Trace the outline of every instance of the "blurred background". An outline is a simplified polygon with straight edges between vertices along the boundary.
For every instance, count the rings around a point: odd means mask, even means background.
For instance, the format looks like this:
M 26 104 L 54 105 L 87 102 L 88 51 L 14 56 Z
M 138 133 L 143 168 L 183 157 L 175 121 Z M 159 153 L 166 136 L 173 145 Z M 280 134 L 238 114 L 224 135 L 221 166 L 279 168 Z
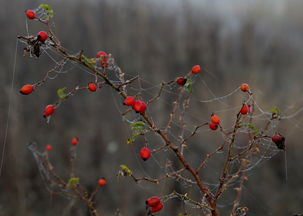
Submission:
M 26 22 L 31 35 L 46 27 L 33 21 L 26 21 L 23 11 L 36 8 L 41 3 L 51 4 L 55 12 L 54 20 L 55 30 L 64 47 L 75 52 L 83 49 L 87 56 L 94 56 L 99 49 L 113 54 L 117 63 L 129 77 L 138 75 L 142 78 L 141 86 L 135 83 L 131 93 L 139 92 L 146 101 L 156 94 L 160 82 L 174 79 L 190 70 L 192 65 L 200 64 L 204 70 L 194 82 L 193 107 L 187 121 L 189 131 L 195 125 L 207 120 L 213 111 L 222 117 L 223 126 L 230 127 L 234 121 L 233 115 L 241 105 L 245 97 L 239 92 L 225 99 L 208 103 L 199 102 L 228 94 L 244 82 L 249 83 L 259 106 L 266 111 L 273 107 L 279 107 L 283 115 L 290 116 L 280 122 L 276 129 L 286 137 L 288 172 L 286 177 L 284 152 L 276 152 L 249 172 L 249 181 L 245 184 L 241 205 L 249 208 L 249 215 L 264 215 L 285 216 L 303 212 L 303 166 L 302 159 L 303 145 L 301 137 L 303 112 L 291 116 L 303 106 L 302 88 L 303 74 L 303 0 L 166 0 L 71 0 L 59 1 L 11 0 L 0 2 L 0 26 L 3 31 L 0 35 L 0 90 L 0 122 L 1 152 L 6 129 L 9 103 L 11 109 L 3 168 L 0 178 L 0 216 L 29 215 L 88 215 L 87 211 L 81 202 L 68 200 L 62 197 L 49 194 L 41 178 L 35 160 L 26 145 L 35 140 L 42 152 L 46 144 L 54 146 L 49 156 L 55 168 L 63 177 L 68 178 L 70 139 L 76 135 L 81 140 L 77 150 L 76 170 L 81 183 L 91 191 L 100 177 L 106 177 L 108 181 L 106 188 L 102 189 L 96 198 L 97 206 L 102 215 L 144 215 L 145 209 L 144 202 L 149 196 L 170 194 L 174 189 L 182 193 L 189 192 L 196 198 L 195 188 L 183 182 L 167 181 L 159 185 L 144 183 L 137 184 L 129 179 L 116 177 L 120 164 L 125 164 L 139 176 L 145 175 L 155 177 L 165 174 L 165 165 L 168 160 L 177 164 L 173 156 L 168 152 L 157 154 L 148 162 L 143 163 L 138 156 L 138 151 L 143 144 L 140 139 L 130 146 L 125 143 L 130 134 L 129 125 L 119 114 L 125 110 L 116 94 L 106 87 L 96 93 L 82 92 L 62 104 L 48 125 L 41 115 L 45 105 L 55 102 L 57 97 L 56 90 L 63 87 L 85 86 L 87 82 L 93 81 L 94 77 L 79 68 L 67 65 L 67 73 L 60 74 L 54 80 L 50 80 L 30 96 L 24 97 L 18 91 L 23 84 L 36 82 L 42 79 L 45 73 L 55 65 L 46 53 L 39 58 L 22 57 L 23 44 L 17 43 L 16 35 L 26 35 Z M 205 128 L 192 140 L 185 156 L 195 164 L 222 142 L 219 132 L 212 132 Z M 164 124 L 171 109 L 171 102 L 175 97 L 176 88 L 167 91 L 149 112 L 159 124 Z M 165 203 L 165 210 L 158 215 L 176 215 L 184 212 L 199 216 L 199 211 L 177 199 L 173 199 Z M 214 159 L 203 175 L 209 182 L 216 183 L 222 162 Z M 221 215 L 228 215 L 234 197 L 232 193 L 220 201 Z M 159 138 L 152 137 L 151 148 L 162 144 Z M 15 65 L 15 70 L 13 94 L 9 95 Z M 130 115 L 128 119 L 133 120 L 138 116 Z M 179 135 L 171 133 L 172 137 Z

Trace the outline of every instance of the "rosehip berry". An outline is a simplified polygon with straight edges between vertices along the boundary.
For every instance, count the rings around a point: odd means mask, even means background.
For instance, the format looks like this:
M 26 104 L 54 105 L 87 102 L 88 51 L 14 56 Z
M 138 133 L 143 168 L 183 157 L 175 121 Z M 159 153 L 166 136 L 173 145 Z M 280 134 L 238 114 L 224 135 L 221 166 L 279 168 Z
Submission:
M 93 92 L 95 92 L 97 89 L 97 85 L 94 83 L 90 82 L 89 84 L 88 82 L 88 89 Z
M 210 122 L 209 125 L 210 129 L 213 130 L 217 130 L 218 128 L 218 124 L 216 124 L 212 122 Z
M 98 180 L 98 185 L 101 187 L 105 186 L 107 182 L 106 181 L 104 178 L 102 178 Z
M 220 118 L 216 115 L 212 114 L 211 118 L 211 122 L 215 124 L 219 124 L 220 122 Z
M 38 35 L 38 40 L 42 41 L 43 42 L 48 38 L 48 34 L 44 31 L 40 31 L 39 33 L 38 31 L 37 37 Z
M 194 74 L 198 74 L 201 70 L 201 69 L 200 65 L 196 65 L 192 67 L 192 73 Z
M 54 105 L 47 105 L 44 110 L 43 116 L 45 117 L 49 116 L 53 114 L 55 110 Z
M 240 111 L 240 113 L 243 115 L 247 115 L 245 114 L 249 113 L 250 109 L 250 105 L 244 104 L 243 105 Z
M 75 146 L 78 144 L 79 140 L 77 137 L 73 137 L 75 138 L 72 138 L 71 143 L 74 147 Z
M 108 57 L 107 53 L 103 51 L 99 51 L 97 54 L 97 58 L 100 58 L 101 60 L 101 66 L 103 67 L 107 67 L 109 65 L 108 61 Z
M 47 150 L 45 151 L 51 151 L 52 150 L 52 146 L 50 145 L 46 145 L 45 149 Z
M 106 57 L 107 56 L 106 52 L 102 51 L 99 51 L 96 56 L 98 58 L 102 57 Z
M 161 211 L 163 208 L 164 207 L 162 203 L 161 202 L 155 207 L 151 208 L 149 212 L 151 213 L 155 213 Z
M 123 104 L 127 106 L 134 106 L 132 105 L 136 102 L 135 101 L 134 97 L 130 96 L 126 97 Z
M 135 111 L 140 113 L 143 114 L 144 114 L 147 108 L 146 104 L 142 101 L 140 100 L 136 100 L 133 105 L 132 107 Z
M 32 10 L 26 10 L 25 13 L 28 19 L 35 19 L 36 17 L 36 13 Z
M 151 154 L 151 152 L 147 147 L 143 147 L 140 151 L 140 157 L 145 161 L 150 158 Z
M 146 205 L 150 207 L 155 207 L 160 204 L 161 200 L 157 197 L 152 197 L 146 200 Z
M 24 95 L 28 95 L 33 92 L 34 88 L 34 86 L 29 84 L 24 85 L 22 88 L 21 88 L 19 92 Z
M 272 137 L 272 141 L 276 144 L 277 148 L 285 150 L 285 137 L 280 135 L 276 135 Z
M 178 85 L 182 86 L 186 84 L 187 79 L 183 77 L 178 77 L 176 81 Z
M 250 91 L 249 90 L 249 85 L 247 83 L 243 83 L 242 85 L 241 83 L 240 90 L 244 92 Z

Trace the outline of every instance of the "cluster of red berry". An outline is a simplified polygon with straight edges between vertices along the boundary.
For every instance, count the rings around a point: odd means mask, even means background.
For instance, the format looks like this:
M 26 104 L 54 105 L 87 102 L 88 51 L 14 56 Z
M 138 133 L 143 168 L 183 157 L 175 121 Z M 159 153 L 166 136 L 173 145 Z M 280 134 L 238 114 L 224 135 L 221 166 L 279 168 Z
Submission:
M 213 114 L 212 113 L 210 120 L 209 126 L 211 130 L 217 130 L 219 126 L 220 120 L 220 119 L 217 115 Z
M 182 76 L 184 77 L 179 77 L 176 79 L 176 83 L 181 86 L 184 86 L 186 84 L 187 80 L 187 76 Z M 196 74 L 200 73 L 201 69 L 200 65 L 194 65 L 192 68 L 191 72 L 192 74 Z
M 140 100 L 135 100 L 135 98 L 131 96 L 129 96 L 125 98 L 123 104 L 127 106 L 132 106 L 133 110 L 138 113 L 144 114 L 147 108 L 147 107 L 146 103 Z
M 148 209 L 148 214 L 150 214 L 158 212 L 162 210 L 164 206 L 160 199 L 157 197 L 152 197 L 146 200 L 146 206 Z

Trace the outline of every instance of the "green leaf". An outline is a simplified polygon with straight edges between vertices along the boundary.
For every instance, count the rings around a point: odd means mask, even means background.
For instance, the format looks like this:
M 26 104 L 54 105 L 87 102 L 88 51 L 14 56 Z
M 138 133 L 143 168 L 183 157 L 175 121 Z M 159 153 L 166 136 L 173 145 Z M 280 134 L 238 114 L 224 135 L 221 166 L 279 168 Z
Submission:
M 262 133 L 259 129 L 255 128 L 253 131 L 253 135 L 257 136 L 255 135 L 261 135 Z
M 65 93 L 63 92 L 68 88 L 65 87 L 57 90 L 57 94 L 60 99 L 65 99 L 68 95 Z
M 145 123 L 141 121 L 138 121 L 136 122 L 131 125 L 132 130 L 135 131 L 140 131 L 144 130 L 145 124 Z
M 253 124 L 249 123 L 246 123 L 242 125 L 250 129 L 255 129 L 255 126 Z
M 261 131 L 252 124 L 250 123 L 247 123 L 243 124 L 243 126 L 248 128 L 251 129 L 254 136 L 259 135 L 263 134 L 262 133 Z
M 54 13 L 54 12 L 51 6 L 47 4 L 40 4 L 40 6 L 39 7 L 43 9 L 44 9 L 47 14 L 46 17 L 43 17 L 49 19 L 53 17 Z
M 70 178 L 67 184 L 69 187 L 74 187 L 78 185 L 79 183 L 79 178 L 72 177 L 74 178 Z
M 131 176 L 132 175 L 132 171 L 125 165 L 123 164 L 121 165 L 120 166 L 120 167 L 122 171 L 125 176 Z
M 128 138 L 127 143 L 128 144 L 132 144 L 141 133 L 137 133 L 132 136 L 133 137 Z
M 145 128 L 145 123 L 141 121 L 138 121 L 131 124 L 132 133 L 132 136 L 127 140 L 127 144 L 131 144 L 135 141 L 138 136 L 142 134 L 142 133 Z
M 192 80 L 191 79 L 187 79 L 185 86 L 186 90 L 190 93 L 192 93 Z

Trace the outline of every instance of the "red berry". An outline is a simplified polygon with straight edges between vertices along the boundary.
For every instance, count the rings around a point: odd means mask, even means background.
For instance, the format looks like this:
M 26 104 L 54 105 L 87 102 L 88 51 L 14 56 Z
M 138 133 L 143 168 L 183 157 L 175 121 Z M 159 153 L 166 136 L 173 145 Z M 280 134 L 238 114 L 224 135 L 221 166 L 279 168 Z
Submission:
M 135 102 L 135 101 L 134 97 L 129 96 L 127 97 L 126 97 L 123 104 L 127 106 L 132 106 Z
M 211 122 L 215 124 L 219 124 L 220 122 L 220 118 L 216 115 L 213 114 L 211 117 Z
M 48 38 L 48 34 L 44 31 L 40 31 L 39 33 L 38 31 L 37 37 L 38 35 L 38 40 L 42 41 L 43 42 Z
M 24 85 L 22 88 L 21 88 L 19 92 L 24 95 L 27 95 L 33 92 L 34 88 L 34 86 L 29 84 Z
M 201 70 L 201 69 L 200 65 L 196 65 L 192 67 L 192 73 L 194 74 L 198 74 Z
M 106 57 L 107 56 L 106 52 L 102 51 L 99 51 L 96 56 L 98 58 L 102 57 Z
M 245 114 L 249 113 L 250 109 L 250 105 L 248 105 L 244 104 L 241 109 L 240 112 L 242 115 L 247 115 Z
M 216 124 L 212 122 L 210 122 L 209 125 L 210 129 L 213 130 L 217 130 L 218 128 L 218 124 Z
M 53 114 L 55 110 L 54 105 L 47 105 L 44 110 L 43 116 L 45 117 L 49 116 Z
M 285 150 L 285 137 L 280 135 L 276 135 L 272 137 L 272 141 L 276 144 L 277 148 Z
M 276 135 L 272 137 L 272 141 L 274 142 L 278 142 L 278 141 L 282 140 L 283 137 L 280 135 Z
M 46 145 L 45 149 L 47 150 L 45 151 L 51 151 L 52 150 L 52 146 L 50 145 Z
M 182 77 L 178 77 L 176 81 L 178 85 L 182 86 L 185 85 L 185 84 L 187 80 L 186 78 Z
M 158 197 L 152 197 L 146 200 L 146 205 L 150 207 L 155 207 L 160 204 L 161 201 L 160 200 Z
M 151 154 L 151 152 L 147 147 L 143 147 L 140 151 L 140 157 L 145 161 L 150 158 Z
M 26 10 L 25 13 L 28 19 L 35 19 L 36 17 L 36 13 L 32 10 Z
M 71 144 L 75 146 L 78 144 L 79 140 L 77 137 L 74 137 L 73 139 L 72 137 Z
M 101 187 L 105 186 L 107 182 L 106 181 L 104 178 L 102 178 L 98 180 L 98 185 Z
M 242 85 L 241 83 L 240 90 L 244 92 L 250 91 L 249 90 L 249 85 L 247 83 L 243 83 Z
M 90 82 L 89 84 L 88 82 L 88 89 L 93 92 L 95 92 L 97 89 L 97 85 L 94 83 Z
M 136 100 L 133 105 L 132 108 L 137 112 L 141 113 L 141 114 L 145 113 L 145 112 L 147 108 L 146 104 L 144 102 L 140 100 Z
M 146 104 L 143 102 L 141 102 L 141 107 L 139 112 L 142 114 L 144 114 L 147 108 Z
M 163 208 L 164 207 L 162 203 L 160 202 L 158 205 L 152 208 L 151 208 L 149 212 L 151 213 L 155 213 L 161 211 Z
M 107 53 L 103 51 L 99 51 L 97 54 L 97 58 L 100 58 L 101 59 L 101 63 L 102 67 L 107 67 L 109 65 L 108 61 L 108 57 Z

